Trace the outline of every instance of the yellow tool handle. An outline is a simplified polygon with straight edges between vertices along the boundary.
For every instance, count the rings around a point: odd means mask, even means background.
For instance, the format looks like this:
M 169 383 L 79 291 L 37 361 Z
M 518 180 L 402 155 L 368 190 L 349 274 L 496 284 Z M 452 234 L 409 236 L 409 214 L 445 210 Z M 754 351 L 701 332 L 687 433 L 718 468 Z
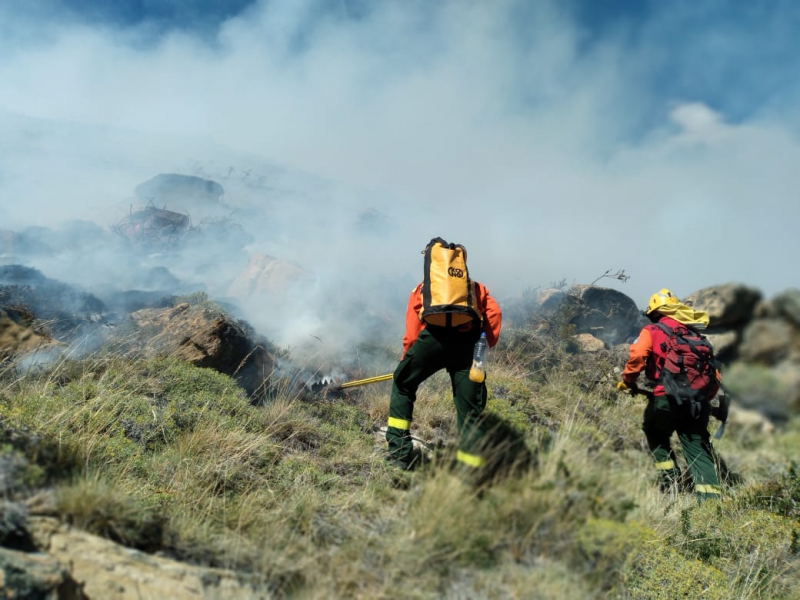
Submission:
M 338 386 L 337 387 L 342 389 L 381 381 L 389 380 L 393 378 L 393 373 L 382 375 L 355 381 L 344 383 Z

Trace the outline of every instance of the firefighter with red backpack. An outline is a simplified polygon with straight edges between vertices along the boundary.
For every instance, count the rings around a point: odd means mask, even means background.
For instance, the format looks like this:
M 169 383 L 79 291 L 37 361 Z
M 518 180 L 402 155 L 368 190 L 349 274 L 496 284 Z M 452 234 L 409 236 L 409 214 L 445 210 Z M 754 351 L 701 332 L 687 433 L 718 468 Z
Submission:
M 720 388 L 720 378 L 710 343 L 698 332 L 708 327 L 709 319 L 707 313 L 695 310 L 683 304 L 666 288 L 651 296 L 644 314 L 652 321 L 642 329 L 638 338 L 629 346 L 629 357 L 617 386 L 619 390 L 635 394 L 640 392 L 636 383 L 639 375 L 643 370 L 647 378 L 654 383 L 653 393 L 649 393 L 642 426 L 659 476 L 659 486 L 664 492 L 680 482 L 681 473 L 670 445 L 670 437 L 676 431 L 693 480 L 696 495 L 699 501 L 716 498 L 720 496 L 720 483 L 708 428 L 712 399 Z
M 457 415 L 457 426 L 460 438 L 457 461 L 471 468 L 481 468 L 486 461 L 480 454 L 481 426 L 479 417 L 486 405 L 487 395 L 485 376 L 470 376 L 476 342 L 484 335 L 489 348 L 497 343 L 501 327 L 501 309 L 482 284 L 470 278 L 466 265 L 466 250 L 463 245 L 450 243 L 440 238 L 433 238 L 422 252 L 425 257 L 423 281 L 412 290 L 407 303 L 405 334 L 403 340 L 403 355 L 394 373 L 386 435 L 389 461 L 405 470 L 415 467 L 415 459 L 410 431 L 417 389 L 424 381 L 443 368 L 450 376 Z

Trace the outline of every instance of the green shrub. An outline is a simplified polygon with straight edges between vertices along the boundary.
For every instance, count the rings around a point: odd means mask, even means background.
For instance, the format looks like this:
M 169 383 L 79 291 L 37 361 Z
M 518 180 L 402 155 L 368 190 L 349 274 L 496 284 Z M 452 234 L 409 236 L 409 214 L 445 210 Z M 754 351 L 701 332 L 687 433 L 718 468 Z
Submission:
M 730 598 L 726 579 L 723 573 L 697 560 L 687 559 L 671 548 L 652 530 L 641 524 L 633 522 L 625 523 L 603 519 L 591 519 L 578 530 L 577 545 L 586 559 L 590 578 L 597 581 L 601 588 L 610 591 L 610 596 L 655 599 L 691 598 L 695 597 L 725 599 Z
M 776 557 L 783 557 L 793 554 L 797 549 L 797 539 L 800 532 L 800 522 L 769 512 L 752 508 L 740 508 L 737 501 L 731 497 L 712 502 L 706 502 L 695 508 L 686 511 L 683 521 L 683 533 L 685 537 L 685 552 L 707 562 L 721 564 L 755 551 L 762 553 L 767 549 Z
M 626 567 L 615 595 L 621 597 L 654 600 L 673 600 L 677 598 L 700 598 L 712 600 L 728 600 L 734 596 L 725 573 L 700 561 L 684 557 L 671 548 L 650 548 L 648 552 L 639 553 Z
M 775 581 L 783 572 L 786 566 L 793 563 L 797 566 L 798 541 L 800 537 L 800 521 L 764 510 L 748 507 L 752 491 L 744 490 L 744 502 L 734 497 L 705 503 L 693 509 L 686 510 L 683 515 L 683 540 L 677 544 L 687 557 L 694 557 L 721 570 L 731 582 L 743 590 L 758 590 L 759 594 L 769 595 Z
M 768 511 L 778 515 L 788 517 L 800 523 L 800 471 L 796 463 L 792 463 L 787 473 L 777 480 L 758 483 L 743 492 L 737 499 L 738 504 L 743 508 L 753 508 Z

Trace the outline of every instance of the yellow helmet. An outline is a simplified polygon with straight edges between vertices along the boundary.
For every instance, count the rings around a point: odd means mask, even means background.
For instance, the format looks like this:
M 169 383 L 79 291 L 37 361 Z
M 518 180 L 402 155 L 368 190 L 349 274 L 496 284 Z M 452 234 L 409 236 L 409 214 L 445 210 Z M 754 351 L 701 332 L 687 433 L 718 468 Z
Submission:
M 653 312 L 656 311 L 663 306 L 671 304 L 679 304 L 679 299 L 669 290 L 664 288 L 650 297 L 647 308 L 644 315 L 648 315 Z

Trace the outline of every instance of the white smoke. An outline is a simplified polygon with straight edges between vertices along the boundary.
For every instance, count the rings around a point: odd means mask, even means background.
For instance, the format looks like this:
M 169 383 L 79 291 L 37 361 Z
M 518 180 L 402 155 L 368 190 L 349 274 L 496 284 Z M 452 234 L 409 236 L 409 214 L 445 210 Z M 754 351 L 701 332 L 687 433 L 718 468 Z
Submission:
M 287 345 L 315 337 L 338 340 L 362 335 L 360 316 L 399 337 L 406 295 L 421 273 L 420 249 L 434 236 L 465 244 L 470 251 L 470 272 L 501 299 L 556 281 L 591 282 L 608 269 L 626 269 L 629 282 L 600 280 L 641 302 L 665 285 L 682 296 L 704 286 L 731 280 L 745 281 L 771 294 L 796 283 L 794 259 L 800 248 L 794 225 L 800 216 L 796 112 L 797 86 L 779 87 L 745 118 L 732 119 L 702 98 L 652 95 L 643 88 L 641 76 L 676 48 L 658 34 L 684 13 L 653 13 L 635 49 L 623 29 L 587 46 L 586 33 L 571 13 L 555 2 L 388 2 L 362 9 L 358 15 L 319 1 L 259 1 L 221 23 L 216 32 L 156 28 L 148 21 L 129 26 L 61 14 L 49 3 L 0 7 L 0 164 L 0 228 L 17 230 L 33 225 L 56 227 L 77 218 L 109 227 L 132 209 L 134 186 L 161 172 L 203 176 L 223 184 L 232 215 L 254 239 L 244 250 L 208 252 L 201 245 L 177 258 L 148 257 L 146 267 L 165 265 L 184 281 L 222 295 L 253 254 L 264 253 L 312 272 L 314 284 L 286 303 L 272 299 L 241 303 L 246 317 Z M 134 282 L 132 259 L 114 245 L 38 262 L 48 276 L 87 285 Z M 696 41 L 669 55 L 686 65 L 711 51 Z M 735 51 L 736 29 L 718 32 L 717 59 Z M 377 224 L 359 217 L 372 211 L 381 216 Z

